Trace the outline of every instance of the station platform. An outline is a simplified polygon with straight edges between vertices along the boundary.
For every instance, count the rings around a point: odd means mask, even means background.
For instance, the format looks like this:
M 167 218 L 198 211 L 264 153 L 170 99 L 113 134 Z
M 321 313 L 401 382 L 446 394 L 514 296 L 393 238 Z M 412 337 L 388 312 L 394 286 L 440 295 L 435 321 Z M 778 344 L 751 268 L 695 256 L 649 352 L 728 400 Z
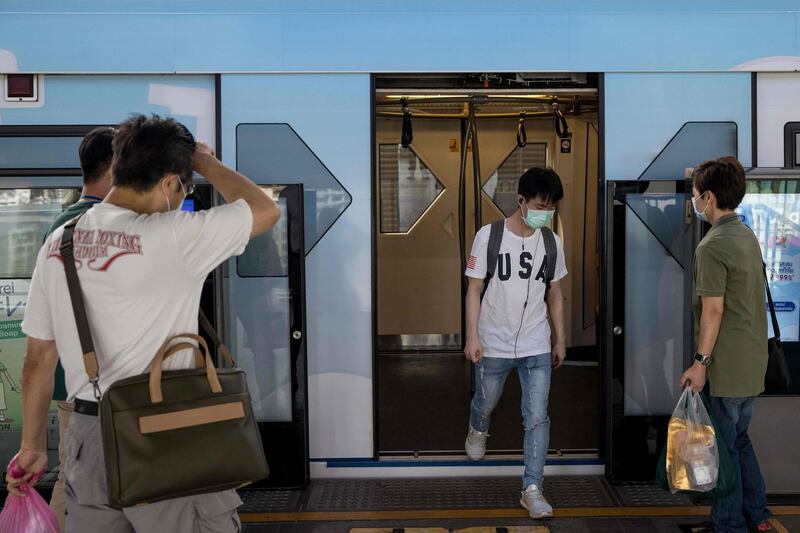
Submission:
M 402 533 L 442 533 L 452 531 L 462 533 L 668 533 L 692 532 L 691 527 L 707 521 L 709 514 L 708 506 L 684 496 L 671 494 L 651 484 L 643 483 L 611 485 L 601 476 L 561 476 L 546 478 L 545 494 L 556 511 L 553 519 L 533 521 L 519 505 L 520 481 L 519 477 L 395 479 L 316 479 L 304 490 L 242 491 L 243 506 L 239 509 L 245 533 L 303 532 Z M 800 497 L 772 496 L 770 502 L 773 531 L 780 533 L 800 533 Z

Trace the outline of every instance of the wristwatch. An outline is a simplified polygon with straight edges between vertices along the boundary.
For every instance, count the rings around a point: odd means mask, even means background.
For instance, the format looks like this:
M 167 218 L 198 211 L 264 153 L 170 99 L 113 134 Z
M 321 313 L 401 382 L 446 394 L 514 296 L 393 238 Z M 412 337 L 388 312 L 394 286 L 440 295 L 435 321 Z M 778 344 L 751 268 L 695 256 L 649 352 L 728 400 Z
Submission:
M 712 364 L 713 360 L 712 356 L 708 355 L 701 355 L 700 353 L 696 353 L 694 357 L 694 359 L 700 362 L 704 367 L 708 367 Z

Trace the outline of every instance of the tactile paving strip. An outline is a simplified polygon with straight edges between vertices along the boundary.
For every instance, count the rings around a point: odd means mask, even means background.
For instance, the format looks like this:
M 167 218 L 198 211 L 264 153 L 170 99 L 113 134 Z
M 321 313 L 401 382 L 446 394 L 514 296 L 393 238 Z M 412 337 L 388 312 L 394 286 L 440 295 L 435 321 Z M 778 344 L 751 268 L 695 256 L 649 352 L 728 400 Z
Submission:
M 625 483 L 627 484 L 614 485 L 613 489 L 619 497 L 622 506 L 630 507 L 647 506 L 690 506 L 695 503 L 689 497 L 679 494 L 673 494 L 653 484 L 647 483 Z
M 338 511 L 448 509 L 515 508 L 519 506 L 521 485 L 519 477 L 508 478 L 436 479 L 348 480 L 315 480 L 312 484 L 308 502 L 303 511 Z M 555 507 L 601 507 L 616 505 L 600 477 L 548 477 L 545 482 L 545 495 Z
M 305 493 L 303 490 L 253 490 L 249 491 L 240 491 L 240 496 L 244 504 L 238 509 L 240 513 L 272 513 L 295 512 L 299 511 L 301 506 L 302 500 Z

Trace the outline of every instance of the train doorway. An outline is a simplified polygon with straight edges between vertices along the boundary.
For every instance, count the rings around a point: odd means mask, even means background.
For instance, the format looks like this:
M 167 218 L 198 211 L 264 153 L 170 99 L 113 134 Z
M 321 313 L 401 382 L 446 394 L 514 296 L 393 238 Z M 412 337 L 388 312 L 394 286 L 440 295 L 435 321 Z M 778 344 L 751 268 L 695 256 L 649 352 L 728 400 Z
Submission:
M 598 76 L 590 74 L 456 74 L 431 76 L 410 75 L 376 76 L 374 100 L 374 219 L 376 239 L 377 340 L 376 361 L 377 393 L 377 449 L 380 456 L 462 456 L 472 393 L 472 364 L 463 357 L 465 268 L 475 234 L 483 226 L 515 212 L 518 177 L 533 166 L 553 167 L 563 180 L 565 196 L 558 209 L 553 229 L 562 237 L 569 276 L 564 282 L 568 364 L 553 375 L 550 400 L 551 452 L 596 456 L 600 439 L 600 374 L 597 338 L 598 287 L 598 192 L 599 154 Z M 519 382 L 512 372 L 492 419 L 488 453 L 497 457 L 520 455 L 523 443 Z

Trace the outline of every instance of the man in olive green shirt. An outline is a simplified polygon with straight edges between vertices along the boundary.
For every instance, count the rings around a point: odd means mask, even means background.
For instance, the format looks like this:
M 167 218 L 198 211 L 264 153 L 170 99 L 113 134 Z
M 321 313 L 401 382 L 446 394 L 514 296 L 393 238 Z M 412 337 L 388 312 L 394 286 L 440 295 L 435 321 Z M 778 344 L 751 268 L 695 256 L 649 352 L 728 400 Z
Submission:
M 711 516 L 716 533 L 747 533 L 751 531 L 771 531 L 765 493 L 765 485 L 752 444 L 747 433 L 752 416 L 755 399 L 764 389 L 764 380 L 767 364 L 767 327 L 765 301 L 765 280 L 763 272 L 760 246 L 753 232 L 742 223 L 734 211 L 743 199 L 746 185 L 744 170 L 736 159 L 727 157 L 700 164 L 693 174 L 693 203 L 697 216 L 713 226 L 695 250 L 693 270 L 694 287 L 693 304 L 697 336 L 697 351 L 694 364 L 681 376 L 681 384 L 698 391 L 704 388 L 707 377 L 710 385 L 710 401 L 717 427 L 740 474 L 733 495 L 713 501 Z
M 83 186 L 79 201 L 65 209 L 52 224 L 45 237 L 74 218 L 82 214 L 105 198 L 112 186 L 111 172 L 113 127 L 99 127 L 86 134 L 79 147 L 79 158 L 83 176 Z M 58 477 L 53 489 L 50 504 L 58 519 L 62 530 L 64 530 L 66 504 L 64 495 L 65 481 L 63 467 L 65 463 L 64 436 L 74 410 L 74 404 L 67 401 L 64 371 L 59 361 L 56 370 L 53 398 L 57 402 L 59 423 L 59 470 Z

